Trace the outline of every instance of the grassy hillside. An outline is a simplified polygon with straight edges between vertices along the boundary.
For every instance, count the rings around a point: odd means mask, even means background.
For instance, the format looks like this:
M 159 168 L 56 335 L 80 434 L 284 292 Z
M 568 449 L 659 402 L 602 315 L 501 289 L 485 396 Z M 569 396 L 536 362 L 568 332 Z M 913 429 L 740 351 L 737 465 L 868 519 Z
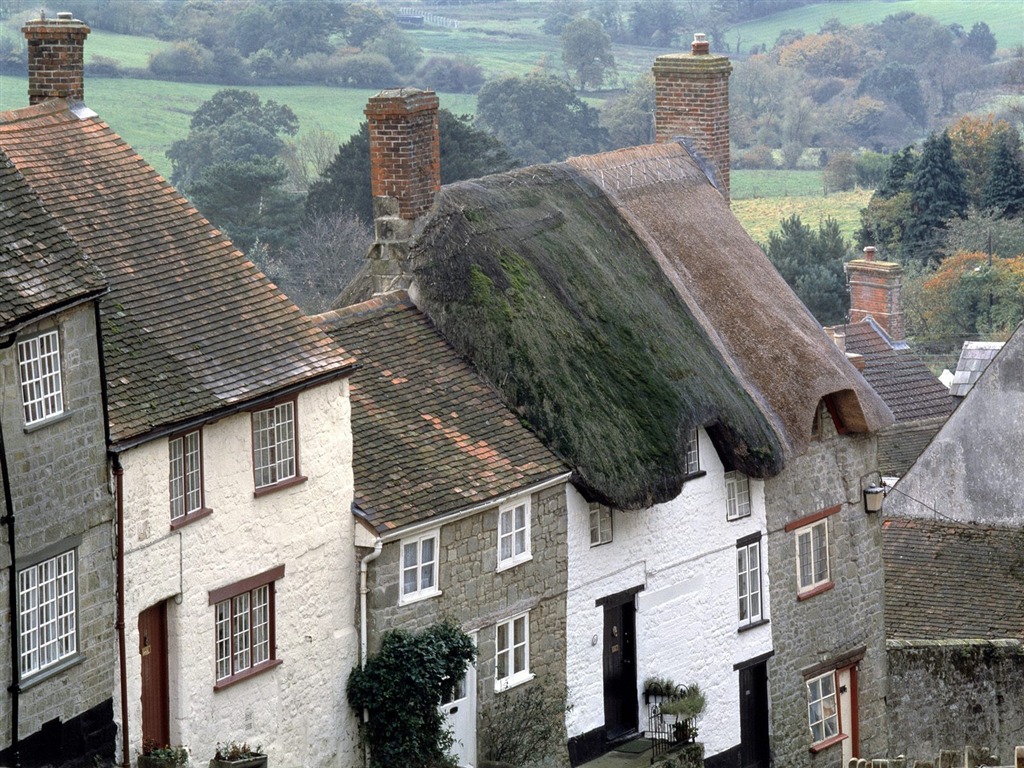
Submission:
M 753 239 L 759 243 L 766 243 L 770 232 L 779 230 L 779 222 L 797 214 L 803 223 L 815 227 L 828 216 L 837 220 L 844 237 L 852 242 L 854 233 L 860 224 L 859 211 L 866 206 L 872 194 L 871 190 L 857 190 L 852 192 L 834 193 L 827 196 L 818 195 L 790 195 L 739 199 L 733 198 L 731 206 L 733 212 Z
M 735 26 L 729 31 L 727 38 L 734 51 L 737 38 L 743 52 L 749 51 L 751 45 L 765 44 L 770 49 L 783 29 L 801 29 L 806 33 L 816 33 L 829 18 L 836 17 L 845 25 L 853 26 L 882 21 L 885 17 L 904 12 L 911 12 L 933 17 L 943 24 L 959 24 L 968 30 L 977 22 L 984 21 L 995 36 L 999 47 L 1010 49 L 1024 44 L 1024 2 L 1018 0 L 893 0 L 886 2 L 875 0 L 853 0 L 840 3 L 821 3 L 779 13 L 764 19 Z

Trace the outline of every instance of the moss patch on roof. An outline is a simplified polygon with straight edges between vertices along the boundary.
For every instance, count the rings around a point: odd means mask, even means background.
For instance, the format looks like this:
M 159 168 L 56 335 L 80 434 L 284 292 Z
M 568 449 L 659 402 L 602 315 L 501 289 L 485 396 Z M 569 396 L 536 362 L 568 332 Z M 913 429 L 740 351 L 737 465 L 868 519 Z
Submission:
M 782 468 L 783 454 L 778 437 L 636 236 L 602 192 L 581 173 L 564 164 L 530 168 L 444 187 L 439 203 L 410 254 L 420 292 L 419 302 L 453 345 L 500 389 L 505 399 L 540 436 L 576 470 L 574 481 L 589 498 L 623 508 L 639 508 L 675 497 L 685 481 L 685 446 L 692 426 L 707 426 L 724 461 L 753 477 L 771 476 Z

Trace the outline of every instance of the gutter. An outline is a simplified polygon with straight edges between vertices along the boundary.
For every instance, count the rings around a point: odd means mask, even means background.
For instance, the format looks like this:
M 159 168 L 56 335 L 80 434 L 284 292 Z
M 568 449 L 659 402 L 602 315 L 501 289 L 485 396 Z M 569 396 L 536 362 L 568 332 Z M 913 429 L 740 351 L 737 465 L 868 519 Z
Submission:
M 123 469 L 118 457 L 115 453 L 112 458 L 115 478 L 116 510 L 116 589 L 117 595 L 116 618 L 116 627 L 119 661 L 119 679 L 121 707 L 122 766 L 130 766 L 128 718 L 128 702 L 125 624 L 124 534 Z
M 381 554 L 383 543 L 382 539 L 379 535 L 375 540 L 373 551 L 361 559 L 360 564 L 360 669 L 364 669 L 366 664 L 368 641 L 367 614 L 367 601 L 368 589 L 367 582 L 368 564 Z M 364 765 L 368 768 L 370 761 L 369 745 L 367 741 L 364 746 Z M 362 715 L 364 724 L 369 722 L 369 709 L 364 707 Z
M 11 752 L 13 768 L 20 768 L 19 724 L 20 684 L 20 641 L 17 606 L 18 592 L 17 587 L 15 521 L 13 498 L 11 489 L 9 468 L 3 431 L 2 419 L 0 419 L 0 475 L 4 488 L 5 515 L 0 521 L 6 525 L 10 560 L 9 588 L 8 593 L 10 617 L 9 625 L 11 640 L 11 684 L 9 688 L 12 697 L 11 718 Z M 0 344 L 0 349 L 9 349 L 16 339 L 16 333 L 11 333 L 7 340 Z

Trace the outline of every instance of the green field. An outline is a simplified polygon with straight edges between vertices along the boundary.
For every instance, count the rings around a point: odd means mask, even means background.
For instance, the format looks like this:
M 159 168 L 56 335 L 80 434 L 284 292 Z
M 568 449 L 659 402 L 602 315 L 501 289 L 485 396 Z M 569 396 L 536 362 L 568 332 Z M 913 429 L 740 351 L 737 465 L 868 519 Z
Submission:
M 850 192 L 835 193 L 828 195 L 796 195 L 756 198 L 732 199 L 731 209 L 751 237 L 759 243 L 766 243 L 770 232 L 779 230 L 781 221 L 797 214 L 803 223 L 814 228 L 828 217 L 836 218 L 844 238 L 853 242 L 855 232 L 860 225 L 860 212 L 867 204 L 872 194 L 871 190 L 858 190 Z

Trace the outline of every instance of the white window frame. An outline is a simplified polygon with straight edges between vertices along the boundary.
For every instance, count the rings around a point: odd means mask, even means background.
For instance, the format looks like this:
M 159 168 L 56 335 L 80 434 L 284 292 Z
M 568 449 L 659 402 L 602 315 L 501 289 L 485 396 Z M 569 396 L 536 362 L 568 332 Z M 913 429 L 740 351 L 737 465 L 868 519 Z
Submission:
M 440 537 L 437 529 L 415 537 L 400 540 L 399 559 L 399 605 L 405 604 L 440 595 L 441 591 L 438 586 L 439 572 L 439 559 Z M 407 589 L 406 579 L 409 574 L 415 577 L 415 588 Z M 428 562 L 424 557 L 424 550 L 428 543 L 432 551 L 432 559 Z M 411 561 L 408 558 L 411 553 L 415 559 Z M 424 584 L 425 575 L 428 583 Z
M 798 594 L 807 593 L 831 582 L 829 556 L 828 518 L 824 518 L 795 530 L 796 544 L 796 563 Z
M 807 680 L 808 722 L 813 744 L 820 744 L 840 736 L 841 732 L 837 679 L 835 670 Z
M 741 628 L 761 622 L 763 615 L 762 603 L 763 593 L 763 580 L 761 570 L 761 541 L 758 537 L 755 541 L 745 541 L 737 545 L 737 578 L 738 618 Z
M 19 671 L 20 679 L 24 680 L 53 667 L 77 654 L 77 616 L 76 551 L 72 549 L 18 570 L 18 593 Z
M 64 406 L 61 367 L 60 343 L 58 330 L 54 329 L 25 340 L 18 343 L 18 359 L 25 427 L 40 423 L 63 414 Z
M 686 463 L 686 475 L 693 475 L 700 472 L 699 441 L 699 435 L 698 428 L 695 427 L 690 431 L 689 442 L 685 459 Z
M 608 506 L 591 502 L 589 516 L 590 546 L 594 547 L 613 542 L 613 510 Z
M 173 436 L 168 440 L 170 517 L 172 522 L 178 522 L 204 509 L 204 500 L 202 454 L 202 437 L 200 429 Z
M 529 655 L 529 611 L 497 624 L 495 632 L 495 692 L 501 692 L 529 681 L 536 677 L 530 672 Z
M 727 520 L 731 521 L 749 517 L 751 513 L 751 507 L 749 479 L 746 475 L 738 471 L 730 471 L 725 473 L 727 513 Z
M 286 400 L 268 408 L 252 412 L 252 446 L 254 481 L 257 490 L 269 488 L 298 476 L 297 421 L 297 409 L 295 400 Z
M 531 501 L 528 496 L 500 506 L 498 512 L 498 533 L 497 570 L 502 571 L 532 559 L 531 548 Z

